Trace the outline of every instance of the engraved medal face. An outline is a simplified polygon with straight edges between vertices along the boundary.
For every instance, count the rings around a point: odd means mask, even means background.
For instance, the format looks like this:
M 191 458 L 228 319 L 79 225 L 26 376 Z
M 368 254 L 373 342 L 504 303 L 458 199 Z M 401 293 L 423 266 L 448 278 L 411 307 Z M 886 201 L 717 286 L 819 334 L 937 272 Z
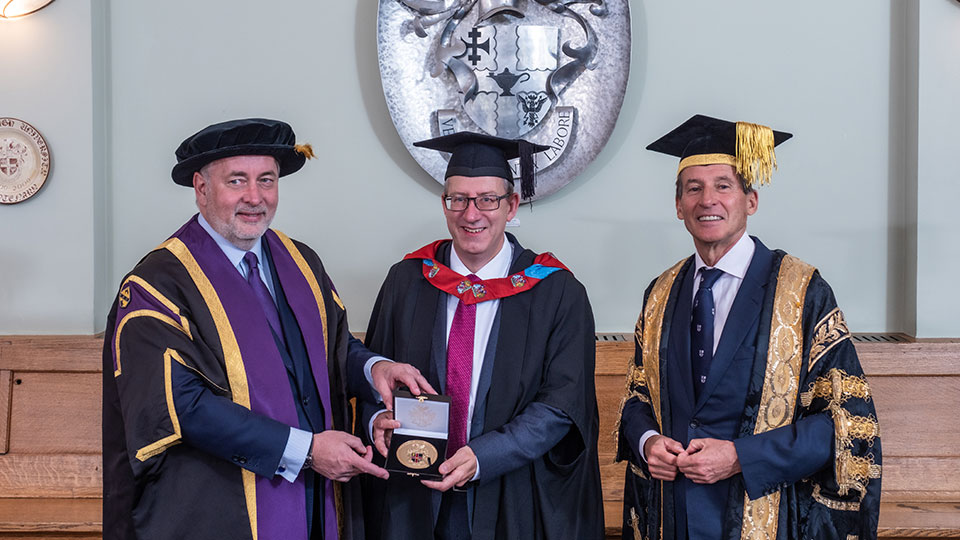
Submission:
M 411 440 L 403 443 L 399 446 L 396 453 L 399 462 L 409 468 L 418 470 L 427 468 L 436 462 L 438 455 L 437 449 L 433 445 L 426 441 L 422 440 Z
M 544 0 L 379 0 L 378 27 L 378 53 L 383 89 L 392 120 L 408 150 L 421 166 L 442 184 L 448 154 L 414 147 L 413 142 L 462 131 L 484 133 L 505 138 L 521 138 L 551 147 L 535 156 L 536 194 L 525 203 L 548 196 L 570 182 L 598 155 L 611 135 L 623 101 L 630 68 L 631 36 L 628 0 L 591 0 L 587 2 Z M 510 162 L 515 177 L 519 176 L 518 159 Z
M 41 134 L 31 125 L 18 119 L 0 117 L 0 203 L 7 204 L 19 203 L 35 195 L 40 189 L 48 176 L 50 165 L 50 157 L 47 145 Z

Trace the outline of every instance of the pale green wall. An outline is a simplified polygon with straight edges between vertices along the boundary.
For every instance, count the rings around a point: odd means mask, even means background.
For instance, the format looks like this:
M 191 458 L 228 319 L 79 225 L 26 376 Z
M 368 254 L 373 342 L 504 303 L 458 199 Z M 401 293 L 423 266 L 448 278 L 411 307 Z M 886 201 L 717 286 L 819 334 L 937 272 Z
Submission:
M 0 205 L 0 334 L 35 333 L 91 333 L 100 325 L 94 316 L 94 262 L 93 245 L 94 199 L 91 65 L 91 10 L 90 1 L 57 1 L 40 13 L 18 20 L 0 22 L 0 117 L 15 117 L 30 123 L 44 135 L 51 153 L 51 170 L 47 182 L 39 193 L 27 201 L 14 205 Z
M 923 1 L 919 10 L 918 121 L 917 258 L 916 305 L 918 334 L 932 336 L 960 336 L 960 288 L 957 284 L 960 273 L 960 220 L 960 175 L 958 171 L 958 140 L 957 127 L 960 123 L 960 67 L 956 54 L 960 49 L 960 5 L 956 2 L 931 2 Z
M 760 191 L 760 212 L 750 221 L 750 232 L 817 265 L 831 283 L 854 331 L 907 331 L 923 336 L 960 336 L 960 320 L 947 309 L 960 293 L 940 289 L 938 268 L 960 264 L 944 207 L 958 188 L 947 152 L 959 81 L 955 56 L 960 7 L 954 0 L 924 0 L 922 11 L 915 2 L 863 0 L 801 2 L 687 0 L 667 2 L 631 2 L 634 44 L 631 77 L 620 120 L 606 149 L 581 177 L 553 196 L 519 212 L 521 227 L 513 230 L 529 248 L 554 251 L 588 287 L 600 331 L 630 331 L 636 318 L 645 285 L 661 270 L 692 251 L 692 243 L 672 209 L 675 160 L 643 150 L 645 145 L 694 113 L 765 123 L 796 134 L 778 153 L 780 168 L 773 185 Z M 175 146 L 186 136 L 207 124 L 230 118 L 257 115 L 286 119 L 322 156 L 282 183 L 282 200 L 275 226 L 319 251 L 350 311 L 353 330 L 363 330 L 386 268 L 405 253 L 446 234 L 437 198 L 440 188 L 407 154 L 392 125 L 381 93 L 376 51 L 376 2 L 262 2 L 229 0 L 149 2 L 130 0 L 61 0 L 27 19 L 0 26 L 0 47 L 9 43 L 12 24 L 53 27 L 30 38 L 45 44 L 68 40 L 67 51 L 43 56 L 31 49 L 27 59 L 52 73 L 44 80 L 24 66 L 26 83 L 0 84 L 0 117 L 18 109 L 49 137 L 56 162 L 50 185 L 29 203 L 0 210 L 0 226 L 29 231 L 11 247 L 5 234 L 1 256 L 17 278 L 0 282 L 0 333 L 89 331 L 102 328 L 105 308 L 123 274 L 194 212 L 192 192 L 169 181 Z M 43 99 L 34 87 L 50 82 L 61 88 Z M 919 114 L 909 114 L 910 93 L 919 94 Z M 104 32 L 91 32 L 90 11 Z M 76 119 L 77 85 L 84 114 Z M 916 84 L 907 76 L 919 62 Z M 925 26 L 919 37 L 911 15 Z M 78 274 L 65 281 L 66 264 Z M 44 228 L 70 232 L 43 235 Z M 36 269 L 53 267 L 48 278 Z

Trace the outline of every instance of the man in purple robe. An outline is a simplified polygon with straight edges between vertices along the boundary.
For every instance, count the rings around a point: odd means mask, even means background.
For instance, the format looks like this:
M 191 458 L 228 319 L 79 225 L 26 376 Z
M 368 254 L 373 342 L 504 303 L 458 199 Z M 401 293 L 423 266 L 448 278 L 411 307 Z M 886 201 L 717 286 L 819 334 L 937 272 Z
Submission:
M 362 472 L 386 479 L 387 472 L 371 463 L 372 449 L 348 433 L 353 421 L 349 397 L 373 399 L 380 393 L 387 395 L 398 384 L 433 391 L 416 370 L 405 364 L 383 362 L 349 334 L 345 309 L 316 252 L 269 227 L 277 208 L 279 178 L 299 170 L 313 153 L 309 145 L 297 145 L 290 125 L 275 120 L 247 119 L 211 125 L 182 142 L 172 174 L 175 183 L 194 188 L 199 212 L 159 247 L 148 253 L 123 280 L 108 319 L 104 347 L 103 422 L 104 538 L 196 539 L 348 539 L 364 537 L 356 476 Z

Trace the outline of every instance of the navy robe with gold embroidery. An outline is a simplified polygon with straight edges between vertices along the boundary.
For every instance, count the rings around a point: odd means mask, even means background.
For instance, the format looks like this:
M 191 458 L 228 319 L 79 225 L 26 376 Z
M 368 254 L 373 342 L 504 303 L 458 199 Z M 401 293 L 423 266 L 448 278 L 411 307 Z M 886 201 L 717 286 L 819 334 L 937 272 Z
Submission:
M 668 270 L 648 287 L 636 332 L 637 349 L 619 422 L 618 459 L 629 461 L 625 482 L 623 534 L 626 539 L 774 538 L 784 540 L 816 538 L 876 538 L 879 509 L 881 448 L 875 410 L 850 335 L 830 287 L 814 268 L 780 251 L 770 251 L 755 237 L 756 251 L 732 307 L 710 368 L 707 384 L 698 400 L 694 400 L 689 349 L 694 266 L 691 257 Z M 639 438 L 651 428 L 686 445 L 693 438 L 713 438 L 734 441 L 743 472 L 711 485 L 695 484 L 679 473 L 675 482 L 654 481 L 639 453 Z

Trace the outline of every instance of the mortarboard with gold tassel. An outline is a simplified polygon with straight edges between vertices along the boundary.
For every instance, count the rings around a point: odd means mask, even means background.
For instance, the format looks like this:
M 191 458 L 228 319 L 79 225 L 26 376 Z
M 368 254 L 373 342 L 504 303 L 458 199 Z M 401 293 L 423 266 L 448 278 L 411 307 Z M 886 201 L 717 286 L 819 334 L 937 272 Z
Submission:
M 765 126 L 744 122 L 732 122 L 701 115 L 695 115 L 673 130 L 649 145 L 647 149 L 681 158 L 677 173 L 690 166 L 721 164 L 731 165 L 744 180 L 748 188 L 770 183 L 773 171 L 777 166 L 774 147 L 791 138 L 792 134 L 773 130 Z

